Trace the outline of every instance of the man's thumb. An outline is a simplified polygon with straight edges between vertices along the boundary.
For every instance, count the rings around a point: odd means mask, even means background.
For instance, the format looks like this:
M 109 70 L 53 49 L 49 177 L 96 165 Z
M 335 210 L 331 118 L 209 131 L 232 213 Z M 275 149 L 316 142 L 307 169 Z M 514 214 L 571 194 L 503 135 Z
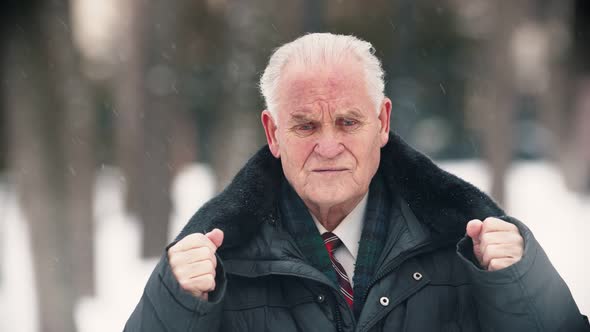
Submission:
M 224 238 L 224 233 L 220 229 L 216 228 L 211 231 L 205 234 L 206 237 L 213 242 L 214 245 L 218 248 L 221 246 Z
M 479 244 L 480 240 L 479 239 L 481 231 L 483 226 L 483 222 L 481 220 L 475 219 L 468 222 L 466 227 L 466 231 L 467 235 L 471 238 L 474 243 L 475 244 Z

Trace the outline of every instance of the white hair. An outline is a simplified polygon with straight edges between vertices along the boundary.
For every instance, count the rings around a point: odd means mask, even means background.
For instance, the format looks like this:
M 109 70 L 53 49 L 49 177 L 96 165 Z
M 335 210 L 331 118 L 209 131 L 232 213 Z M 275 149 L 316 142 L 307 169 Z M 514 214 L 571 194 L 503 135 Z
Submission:
M 264 98 L 267 109 L 275 120 L 277 119 L 277 89 L 282 72 L 288 63 L 297 62 L 309 67 L 316 65 L 325 65 L 337 62 L 351 56 L 357 59 L 364 69 L 367 91 L 373 100 L 378 114 L 384 95 L 384 73 L 379 59 L 374 55 L 375 51 L 371 43 L 350 35 L 340 35 L 328 33 L 312 33 L 301 37 L 280 47 L 274 51 L 260 80 L 260 91 Z

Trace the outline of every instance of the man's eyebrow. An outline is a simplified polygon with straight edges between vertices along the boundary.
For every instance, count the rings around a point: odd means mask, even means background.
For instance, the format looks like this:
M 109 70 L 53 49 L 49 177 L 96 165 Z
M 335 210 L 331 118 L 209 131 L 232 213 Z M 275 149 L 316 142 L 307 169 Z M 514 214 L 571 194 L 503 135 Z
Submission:
M 301 110 L 297 110 L 290 113 L 289 116 L 290 116 L 289 120 L 292 121 L 304 121 L 308 120 L 313 119 L 312 113 L 310 110 L 302 109 Z
M 362 118 L 366 117 L 364 114 L 357 109 L 356 108 L 352 108 L 350 109 L 346 109 L 346 110 L 341 112 L 337 112 L 335 115 L 338 117 L 345 117 Z
M 289 122 L 303 122 L 315 120 L 316 118 L 311 110 L 307 109 L 301 109 L 293 111 L 289 115 Z M 343 111 L 338 111 L 333 115 L 336 117 L 349 117 L 358 119 L 362 119 L 366 117 L 363 113 L 359 110 L 355 108 L 350 108 Z

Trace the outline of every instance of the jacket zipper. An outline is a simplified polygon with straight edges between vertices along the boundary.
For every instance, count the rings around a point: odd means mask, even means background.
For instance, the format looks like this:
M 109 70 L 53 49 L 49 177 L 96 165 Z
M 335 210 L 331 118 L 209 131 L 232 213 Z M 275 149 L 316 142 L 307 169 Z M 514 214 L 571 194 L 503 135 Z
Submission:
M 343 332 L 342 325 L 342 320 L 341 313 L 337 305 L 337 303 L 334 303 L 333 307 L 334 313 L 336 317 L 336 328 L 337 332 Z
M 335 288 L 335 286 L 330 283 L 329 284 L 319 279 L 313 278 L 305 275 L 291 274 L 284 274 L 286 275 L 290 275 L 317 282 L 321 284 L 326 285 L 333 290 L 337 294 L 335 297 L 336 302 L 333 305 L 333 310 L 335 315 L 336 321 L 336 328 L 337 332 L 343 332 L 342 325 L 342 318 L 341 313 L 338 307 L 338 297 L 342 297 L 340 290 Z M 275 206 L 275 211 L 269 215 L 269 220 L 271 221 L 271 225 L 276 226 L 281 220 L 278 206 L 278 202 Z M 356 320 L 352 309 L 348 309 L 350 313 L 355 326 L 356 326 Z M 281 273 L 275 273 L 273 274 L 281 275 Z

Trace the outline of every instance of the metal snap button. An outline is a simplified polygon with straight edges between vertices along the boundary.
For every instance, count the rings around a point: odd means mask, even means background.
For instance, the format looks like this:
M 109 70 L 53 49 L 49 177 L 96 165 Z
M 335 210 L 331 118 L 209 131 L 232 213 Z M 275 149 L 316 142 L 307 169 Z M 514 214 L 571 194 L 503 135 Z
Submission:
M 423 275 L 421 273 L 417 272 L 416 271 L 413 275 L 413 278 L 417 281 L 421 280 L 423 277 Z
M 379 301 L 382 306 L 388 306 L 389 304 L 389 298 L 387 297 L 381 297 Z
M 317 300 L 319 303 L 323 303 L 325 300 L 325 296 L 324 294 L 321 294 L 317 295 Z

